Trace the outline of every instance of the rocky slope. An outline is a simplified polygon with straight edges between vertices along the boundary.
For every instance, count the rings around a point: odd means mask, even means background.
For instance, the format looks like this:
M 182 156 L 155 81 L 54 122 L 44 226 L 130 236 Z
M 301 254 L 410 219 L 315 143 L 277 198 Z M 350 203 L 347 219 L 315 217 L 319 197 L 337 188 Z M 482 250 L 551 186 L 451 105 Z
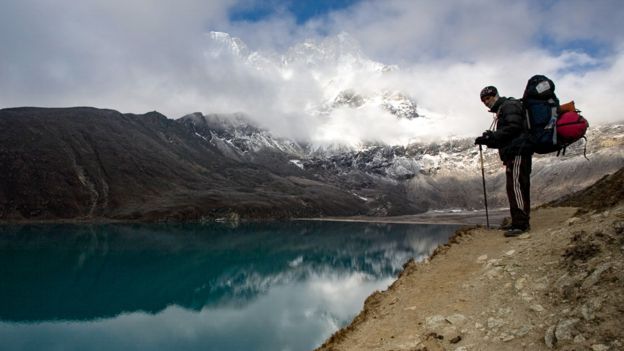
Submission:
M 560 207 L 541 208 L 534 213 L 531 231 L 517 238 L 504 238 L 498 230 L 479 228 L 459 230 L 449 244 L 438 249 L 430 260 L 419 263 L 409 261 L 398 279 L 387 291 L 374 293 L 366 301 L 363 310 L 349 326 L 333 335 L 319 350 L 457 350 L 621 350 L 624 346 L 624 332 L 620 325 L 624 317 L 624 275 L 624 201 L 622 196 L 624 168 L 590 187 L 557 203 L 568 205 L 573 204 L 580 208 Z
M 289 162 L 314 176 L 318 180 L 344 188 L 366 200 L 370 209 L 369 214 L 395 214 L 392 209 L 401 206 L 401 201 L 410 200 L 418 212 L 436 209 L 459 209 L 470 210 L 483 208 L 483 196 L 479 152 L 471 139 L 453 139 L 436 143 L 415 143 L 404 146 L 395 146 L 372 143 L 358 148 L 343 146 L 316 146 L 274 137 L 268 131 L 255 127 L 243 116 L 204 116 L 197 113 L 183 118 L 190 125 L 194 125 L 200 134 L 216 143 L 230 157 L 282 167 Z M 587 144 L 582 140 L 570 146 L 565 155 L 558 157 L 554 154 L 534 156 L 532 203 L 539 204 L 554 200 L 563 194 L 584 188 L 608 173 L 616 170 L 624 165 L 624 124 L 613 124 L 590 128 Z M 504 169 L 495 150 L 484 150 L 484 156 L 489 205 L 503 208 L 506 204 Z M 401 192 L 405 197 L 394 195 L 384 200 L 384 195 Z M 269 154 L 277 162 L 266 162 Z M 582 157 L 586 146 L 588 159 Z
M 236 161 L 224 155 L 218 147 L 193 133 L 181 123 L 154 112 L 141 115 L 122 114 L 115 111 L 86 108 L 47 109 L 37 108 L 0 109 L 0 220 L 76 219 L 92 220 L 97 218 L 154 220 L 215 218 L 227 216 L 238 216 L 267 218 L 320 215 L 327 213 L 355 214 L 365 212 L 363 201 L 348 192 L 303 176 L 299 168 L 293 165 L 278 173 L 257 164 Z

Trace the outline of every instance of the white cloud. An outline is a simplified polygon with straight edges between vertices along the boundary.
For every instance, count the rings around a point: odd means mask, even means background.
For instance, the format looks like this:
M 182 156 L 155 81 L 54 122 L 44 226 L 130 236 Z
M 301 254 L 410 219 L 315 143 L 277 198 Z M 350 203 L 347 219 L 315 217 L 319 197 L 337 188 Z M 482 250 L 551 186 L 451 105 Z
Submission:
M 0 59 L 0 107 L 28 105 L 49 106 L 89 105 L 139 113 L 155 109 L 173 118 L 192 112 L 245 112 L 262 125 L 282 135 L 328 142 L 337 139 L 351 143 L 371 138 L 388 142 L 405 142 L 416 138 L 476 135 L 489 126 L 491 118 L 476 96 L 483 86 L 493 84 L 504 94 L 519 97 L 528 78 L 534 74 L 546 74 L 555 80 L 561 100 L 575 99 L 591 123 L 617 120 L 623 107 L 617 94 L 623 89 L 624 47 L 623 8 L 618 1 L 561 1 L 545 4 L 539 1 L 466 1 L 440 2 L 402 1 L 365 1 L 300 25 L 284 9 L 258 22 L 233 22 L 227 18 L 231 7 L 254 3 L 241 0 L 158 2 L 144 0 L 128 2 L 98 0 L 78 4 L 67 1 L 24 0 L 8 2 L 0 14 L 0 40 L 3 44 Z M 292 48 L 310 38 L 319 42 L 326 36 L 331 38 L 346 31 L 358 40 L 362 54 L 382 63 L 400 65 L 400 70 L 381 75 L 362 69 L 344 71 L 345 65 L 329 60 L 314 63 L 292 62 L 287 66 L 274 63 Z M 429 118 L 412 121 L 398 120 L 384 111 L 368 106 L 355 110 L 337 109 L 330 117 L 312 113 L 314 109 L 348 87 L 364 94 L 388 90 L 399 90 L 411 95 Z M 211 30 L 226 31 L 243 39 L 256 60 L 266 60 L 259 70 L 244 59 L 226 54 L 210 55 L 216 48 L 207 34 Z M 580 43 L 595 46 L 584 52 Z

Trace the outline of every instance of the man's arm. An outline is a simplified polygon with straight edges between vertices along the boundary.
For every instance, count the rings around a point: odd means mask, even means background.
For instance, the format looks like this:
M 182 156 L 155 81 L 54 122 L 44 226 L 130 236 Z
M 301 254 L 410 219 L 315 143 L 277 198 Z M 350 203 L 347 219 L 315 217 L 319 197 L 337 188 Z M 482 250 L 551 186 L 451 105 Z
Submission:
M 506 145 L 512 140 L 521 135 L 523 131 L 524 119 L 523 111 L 520 105 L 516 103 L 505 103 L 501 108 L 500 116 L 505 119 L 504 120 L 500 128 L 495 131 L 491 134 L 491 139 L 488 143 L 488 146 L 495 147 L 500 147 Z

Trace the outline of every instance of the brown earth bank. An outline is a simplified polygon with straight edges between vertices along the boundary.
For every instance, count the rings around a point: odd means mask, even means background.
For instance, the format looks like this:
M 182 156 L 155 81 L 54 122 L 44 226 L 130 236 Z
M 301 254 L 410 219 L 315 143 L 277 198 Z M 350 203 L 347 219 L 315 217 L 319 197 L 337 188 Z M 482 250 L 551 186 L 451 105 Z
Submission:
M 578 207 L 544 207 L 533 211 L 530 231 L 517 238 L 505 238 L 499 230 L 477 227 L 460 229 L 447 245 L 437 249 L 431 258 L 423 262 L 408 261 L 398 279 L 385 292 L 376 292 L 365 301 L 364 308 L 351 324 L 333 335 L 317 350 L 457 350 L 624 350 L 624 268 L 624 212 L 623 189 L 624 173 L 624 168 L 615 174 L 604 178 L 591 188 L 568 197 L 553 205 L 573 204 Z

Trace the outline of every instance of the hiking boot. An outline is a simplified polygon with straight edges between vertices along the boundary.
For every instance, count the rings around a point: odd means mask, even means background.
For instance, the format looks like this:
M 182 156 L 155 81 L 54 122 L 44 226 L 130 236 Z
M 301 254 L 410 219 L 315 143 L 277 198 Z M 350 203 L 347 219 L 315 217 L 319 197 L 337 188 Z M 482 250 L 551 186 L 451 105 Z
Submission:
M 499 229 L 505 231 L 506 231 L 513 228 L 512 224 L 510 223 L 504 223 L 500 225 Z
M 524 228 L 516 227 L 512 227 L 505 231 L 504 236 L 507 237 L 515 237 L 520 235 L 528 231 L 529 229 L 528 227 Z
M 510 217 L 507 217 L 503 218 L 502 222 L 499 228 L 501 230 L 505 231 L 512 228 L 513 227 L 512 220 Z

